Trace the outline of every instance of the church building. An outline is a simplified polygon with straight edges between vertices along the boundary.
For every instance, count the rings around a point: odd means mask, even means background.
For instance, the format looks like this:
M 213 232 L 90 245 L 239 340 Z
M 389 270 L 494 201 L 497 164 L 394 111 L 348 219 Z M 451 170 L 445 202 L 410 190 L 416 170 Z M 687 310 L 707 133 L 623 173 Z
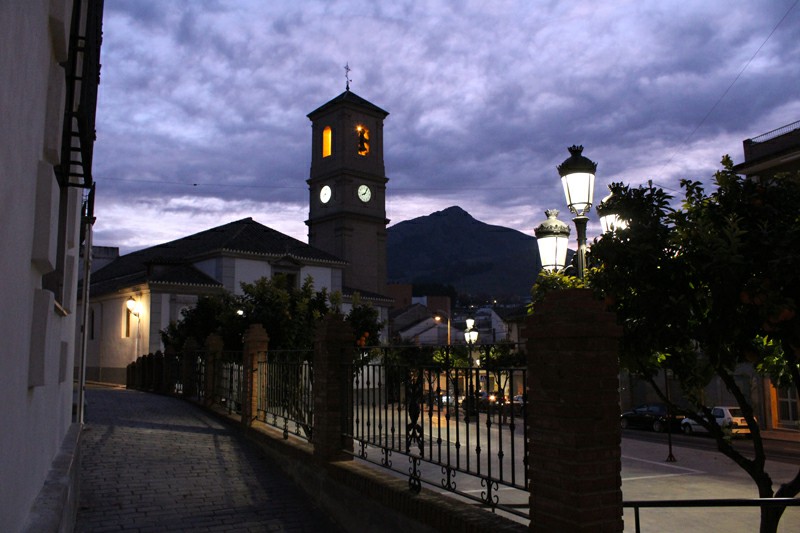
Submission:
M 194 305 L 199 297 L 224 292 L 239 293 L 241 284 L 279 273 L 286 275 L 299 287 L 308 275 L 313 279 L 315 290 L 325 289 L 342 294 L 342 311 L 347 314 L 356 300 L 375 306 L 380 320 L 388 324 L 391 297 L 386 296 L 386 182 L 383 160 L 383 120 L 388 113 L 351 92 L 350 88 L 308 115 L 312 123 L 312 163 L 309 184 L 309 245 L 261 224 L 249 218 L 229 223 L 192 235 L 114 258 L 90 277 L 90 307 L 88 312 L 87 379 L 125 383 L 125 368 L 139 356 L 163 349 L 160 331 L 181 318 L 181 310 Z

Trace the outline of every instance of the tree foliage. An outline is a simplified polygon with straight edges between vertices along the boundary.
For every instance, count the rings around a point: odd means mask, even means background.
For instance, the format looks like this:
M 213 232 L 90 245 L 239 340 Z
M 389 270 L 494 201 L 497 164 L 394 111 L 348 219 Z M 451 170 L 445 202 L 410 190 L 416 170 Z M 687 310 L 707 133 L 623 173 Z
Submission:
M 574 276 L 566 274 L 563 272 L 552 272 L 541 269 L 531 290 L 531 301 L 527 308 L 528 314 L 533 314 L 536 305 L 542 302 L 546 295 L 553 290 L 560 290 L 574 288 L 584 288 L 588 285 L 585 282 Z
M 328 301 L 333 301 L 336 311 L 338 298 L 328 294 L 326 290 L 315 291 L 312 278 L 308 276 L 300 287 L 293 286 L 288 277 L 278 274 L 270 278 L 261 278 L 252 283 L 242 283 L 242 295 L 225 294 L 200 298 L 195 306 L 183 311 L 181 320 L 171 324 L 161 332 L 163 344 L 180 350 L 190 337 L 201 347 L 210 334 L 215 333 L 222 336 L 225 348 L 229 350 L 241 350 L 243 346 L 243 336 L 250 324 L 262 324 L 269 335 L 270 350 L 288 350 L 311 352 L 317 323 L 323 316 L 332 311 Z M 361 303 L 359 298 L 355 297 L 352 309 L 345 318 L 351 325 L 356 333 L 353 342 L 355 347 L 362 338 L 364 346 L 376 346 L 380 344 L 380 334 L 383 324 L 379 319 L 378 311 L 368 304 Z
M 722 159 L 723 168 L 715 174 L 715 191 L 707 193 L 700 182 L 685 180 L 680 183 L 685 195 L 680 208 L 671 207 L 671 197 L 659 188 L 613 185 L 610 204 L 628 223 L 628 227 L 603 236 L 592 245 L 589 257 L 591 284 L 617 314 L 623 328 L 620 359 L 622 366 L 649 381 L 663 400 L 668 399 L 653 378 L 662 368 L 672 371 L 692 409 L 675 410 L 692 417 L 698 409 L 707 415 L 703 423 L 716 439 L 719 449 L 748 472 L 758 487 L 760 497 L 795 497 L 800 491 L 800 474 L 773 493 L 771 479 L 764 469 L 765 458 L 760 430 L 755 420 L 749 390 L 742 390 L 733 376 L 744 365 L 751 365 L 756 371 L 770 376 L 778 386 L 800 383 L 797 350 L 800 345 L 800 319 L 795 315 L 800 298 L 800 210 L 800 173 L 753 181 L 734 174 L 730 158 Z M 753 435 L 754 458 L 748 458 L 734 449 L 703 401 L 703 388 L 717 375 L 739 403 Z M 774 531 L 783 510 L 762 512 L 762 531 Z

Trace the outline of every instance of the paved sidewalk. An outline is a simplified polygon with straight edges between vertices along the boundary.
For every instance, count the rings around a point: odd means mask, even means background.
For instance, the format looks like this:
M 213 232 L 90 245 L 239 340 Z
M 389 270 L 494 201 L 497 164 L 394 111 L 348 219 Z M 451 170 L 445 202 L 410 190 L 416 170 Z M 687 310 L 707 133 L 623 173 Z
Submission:
M 230 428 L 190 403 L 178 399 L 121 389 L 87 389 L 87 410 L 82 449 L 80 507 L 76 527 L 77 532 L 124 531 L 152 532 L 321 531 L 330 532 L 343 531 L 318 510 L 305 494 L 253 446 Z

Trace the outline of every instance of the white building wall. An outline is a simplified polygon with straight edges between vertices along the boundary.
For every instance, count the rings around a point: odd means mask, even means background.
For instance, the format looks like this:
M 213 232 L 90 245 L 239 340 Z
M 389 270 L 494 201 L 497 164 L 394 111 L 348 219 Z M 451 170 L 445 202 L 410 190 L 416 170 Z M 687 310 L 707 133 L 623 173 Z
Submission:
M 341 290 L 341 286 L 334 286 L 333 271 L 330 267 L 306 266 L 301 269 L 299 282 L 302 284 L 307 276 L 311 276 L 314 281 L 314 291 L 320 291 L 324 288 L 327 289 L 329 293 L 337 290 Z
M 221 282 L 222 278 L 222 258 L 211 258 L 193 263 L 193 266 L 207 275 Z
M 0 50 L 12 52 L 0 54 L 0 98 L 4 116 L 0 123 L 0 292 L 5 309 L 0 315 L 0 452 L 0 531 L 15 532 L 22 529 L 71 426 L 72 374 L 76 319 L 75 288 L 78 269 L 78 226 L 80 191 L 72 190 L 66 217 L 70 221 L 65 250 L 67 259 L 63 280 L 65 289 L 57 302 L 52 291 L 43 290 L 42 277 L 54 269 L 58 239 L 59 190 L 53 168 L 59 156 L 65 84 L 64 71 L 58 64 L 66 59 L 71 1 L 30 0 L 25 2 L 0 2 Z
M 234 288 L 233 292 L 238 295 L 242 295 L 241 283 L 251 283 L 263 277 L 271 277 L 271 270 L 270 266 L 267 262 L 263 261 L 244 259 L 235 259 Z

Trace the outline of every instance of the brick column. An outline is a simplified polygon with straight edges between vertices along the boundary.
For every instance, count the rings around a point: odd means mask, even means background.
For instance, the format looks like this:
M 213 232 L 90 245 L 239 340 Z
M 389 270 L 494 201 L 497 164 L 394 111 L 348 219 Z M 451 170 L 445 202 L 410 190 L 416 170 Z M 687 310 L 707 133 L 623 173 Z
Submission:
M 621 331 L 612 314 L 586 288 L 551 292 L 527 321 L 528 357 L 529 426 L 531 497 L 531 531 L 562 531 L 610 532 L 623 530 L 622 509 L 618 375 L 618 341 Z
M 217 334 L 212 334 L 207 337 L 205 344 L 206 357 L 205 370 L 205 381 L 204 385 L 205 389 L 204 405 L 209 406 L 215 402 L 214 393 L 214 389 L 216 380 L 217 360 L 221 357 L 223 350 L 223 339 Z
M 243 354 L 243 387 L 242 410 L 242 424 L 247 427 L 251 426 L 257 415 L 258 395 L 260 391 L 256 389 L 259 358 L 267 353 L 269 338 L 267 332 L 261 324 L 251 324 L 245 334 Z
M 355 336 L 350 326 L 340 314 L 328 314 L 318 325 L 315 336 L 313 360 L 314 380 L 313 392 L 314 396 L 314 414 L 312 442 L 315 456 L 325 461 L 338 460 L 352 460 L 352 455 L 343 453 L 343 450 L 353 451 L 352 440 L 346 441 L 342 436 L 342 421 L 352 407 L 352 401 L 345 400 L 351 396 L 346 389 L 345 380 L 352 388 L 352 380 L 346 380 L 345 373 L 349 371 L 342 363 L 351 362 L 355 344 Z
M 183 394 L 184 398 L 196 398 L 202 385 L 197 382 L 197 352 L 199 348 L 195 340 L 189 337 L 184 344 L 181 354 L 181 379 L 183 386 Z

